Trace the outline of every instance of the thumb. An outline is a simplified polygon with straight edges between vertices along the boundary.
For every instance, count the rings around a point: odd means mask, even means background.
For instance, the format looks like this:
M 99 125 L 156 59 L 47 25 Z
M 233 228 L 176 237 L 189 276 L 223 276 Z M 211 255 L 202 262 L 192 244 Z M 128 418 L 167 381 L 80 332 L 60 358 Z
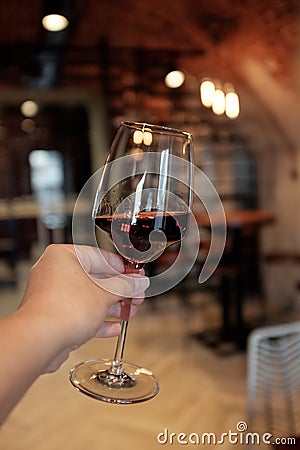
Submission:
M 109 293 L 112 294 L 111 300 L 111 304 L 118 302 L 120 298 L 140 298 L 144 297 L 144 291 L 150 286 L 150 282 L 148 277 L 135 274 L 131 275 L 120 274 L 120 275 L 112 277 L 101 279 L 90 276 L 96 284 Z

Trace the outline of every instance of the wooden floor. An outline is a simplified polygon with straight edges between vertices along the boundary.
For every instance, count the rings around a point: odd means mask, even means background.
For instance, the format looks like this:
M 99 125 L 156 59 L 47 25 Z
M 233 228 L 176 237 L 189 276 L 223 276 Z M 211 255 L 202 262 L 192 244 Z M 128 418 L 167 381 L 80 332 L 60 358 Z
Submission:
M 192 307 L 186 308 L 175 295 L 163 297 L 156 302 L 156 309 L 151 308 L 150 299 L 142 307 L 137 316 L 130 324 L 126 352 L 127 360 L 150 368 L 160 380 L 160 392 L 156 398 L 138 405 L 110 405 L 89 398 L 79 393 L 69 384 L 68 373 L 73 365 L 85 359 L 112 356 L 115 340 L 93 340 L 72 354 L 68 360 L 57 373 L 43 376 L 34 384 L 12 413 L 0 431 L 0 450 L 126 450 L 137 449 L 150 450 L 163 447 L 173 449 L 197 446 L 192 444 L 184 445 L 177 442 L 178 433 L 184 433 L 188 436 L 192 433 L 215 433 L 218 437 L 229 430 L 236 431 L 236 423 L 246 419 L 246 354 L 237 354 L 225 357 L 219 357 L 212 351 L 189 337 L 192 333 L 202 328 L 209 319 L 206 304 L 196 298 Z M 168 442 L 164 445 L 156 439 L 160 433 L 165 433 L 160 439 L 163 443 L 166 436 L 166 430 L 168 434 Z M 225 442 L 220 448 L 225 449 L 232 448 L 232 444 Z M 176 433 L 176 437 L 172 440 L 171 433 Z M 200 447 L 211 448 L 209 444 Z

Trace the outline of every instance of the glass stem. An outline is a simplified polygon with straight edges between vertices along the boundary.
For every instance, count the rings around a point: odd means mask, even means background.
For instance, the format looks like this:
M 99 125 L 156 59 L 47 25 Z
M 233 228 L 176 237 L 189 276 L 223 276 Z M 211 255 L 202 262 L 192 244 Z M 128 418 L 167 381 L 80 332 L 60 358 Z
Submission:
M 126 337 L 128 325 L 128 321 L 130 314 L 131 299 L 125 299 L 122 304 L 123 314 L 127 319 L 121 321 L 121 331 L 117 341 L 114 357 L 111 368 L 110 367 L 110 372 L 115 375 L 119 375 L 123 373 L 123 369 L 122 366 Z M 142 267 L 142 264 L 133 263 L 126 260 L 124 260 L 125 272 L 126 274 L 135 273 L 139 273 Z
M 124 350 L 125 344 L 128 325 L 128 320 L 123 320 L 121 323 L 121 332 L 118 338 L 113 361 L 112 363 L 111 372 L 116 375 L 120 375 L 122 372 L 122 365 Z

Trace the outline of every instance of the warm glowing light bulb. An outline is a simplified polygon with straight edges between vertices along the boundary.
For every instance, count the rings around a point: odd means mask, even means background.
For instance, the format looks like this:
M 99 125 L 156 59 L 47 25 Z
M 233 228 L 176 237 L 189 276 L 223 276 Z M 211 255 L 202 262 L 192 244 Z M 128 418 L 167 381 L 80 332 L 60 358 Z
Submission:
M 135 130 L 133 134 L 133 140 L 134 144 L 138 144 L 137 145 L 142 143 L 143 141 L 143 132 L 139 130 Z
M 43 26 L 46 30 L 55 32 L 60 31 L 64 29 L 68 26 L 69 23 L 66 17 L 59 14 L 50 14 L 44 17 L 43 16 L 42 22 Z
M 236 92 L 229 92 L 226 94 L 225 101 L 226 106 L 225 111 L 225 112 L 228 118 L 234 119 L 238 117 L 240 112 L 239 98 Z
M 21 113 L 26 117 L 31 118 L 35 116 L 38 112 L 38 106 L 36 102 L 29 100 L 22 102 L 20 109 L 21 109 Z
M 148 131 L 145 131 L 144 133 L 143 140 L 145 145 L 149 146 L 152 144 L 153 136 L 152 138 L 152 133 Z
M 201 83 L 200 88 L 200 96 L 202 104 L 207 107 L 211 107 L 212 105 L 214 95 L 215 91 L 215 85 L 213 81 L 209 80 L 205 80 Z
M 185 76 L 183 72 L 178 70 L 175 70 L 168 73 L 165 78 L 165 83 L 167 87 L 172 88 L 177 88 L 181 86 L 184 82 L 185 80 Z
M 151 132 L 147 131 L 136 130 L 133 134 L 133 140 L 134 144 L 139 145 L 143 143 L 148 146 L 152 144 L 153 137 Z
M 212 105 L 212 109 L 215 114 L 220 115 L 224 113 L 225 111 L 225 96 L 224 92 L 220 89 L 216 89 L 214 93 Z

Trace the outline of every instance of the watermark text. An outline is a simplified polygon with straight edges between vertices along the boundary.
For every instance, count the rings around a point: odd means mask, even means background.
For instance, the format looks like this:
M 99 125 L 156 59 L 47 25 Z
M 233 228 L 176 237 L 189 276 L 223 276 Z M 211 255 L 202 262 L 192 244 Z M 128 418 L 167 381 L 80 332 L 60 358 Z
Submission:
M 166 428 L 161 432 L 157 434 L 157 442 L 162 445 L 173 445 L 178 444 L 187 446 L 188 445 L 195 445 L 199 446 L 231 444 L 234 445 L 260 445 L 264 444 L 269 445 L 280 444 L 291 445 L 295 445 L 296 441 L 294 437 L 274 437 L 273 434 L 267 432 L 261 434 L 257 432 L 249 432 L 247 423 L 243 421 L 239 421 L 236 425 L 236 430 L 229 430 L 218 435 L 212 432 L 208 432 L 198 433 L 194 432 L 190 433 L 180 432 L 175 433 Z

